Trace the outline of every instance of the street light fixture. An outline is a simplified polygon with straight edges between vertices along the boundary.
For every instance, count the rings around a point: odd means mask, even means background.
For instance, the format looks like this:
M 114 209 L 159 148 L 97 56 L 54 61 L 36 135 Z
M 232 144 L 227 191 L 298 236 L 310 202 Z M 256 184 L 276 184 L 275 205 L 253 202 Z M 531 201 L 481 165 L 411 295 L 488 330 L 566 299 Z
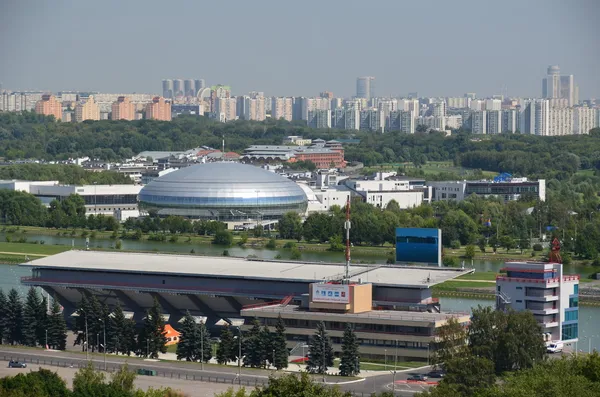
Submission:
M 242 340 L 241 327 L 239 326 L 235 327 L 238 329 L 238 382 L 241 387 L 241 338 Z

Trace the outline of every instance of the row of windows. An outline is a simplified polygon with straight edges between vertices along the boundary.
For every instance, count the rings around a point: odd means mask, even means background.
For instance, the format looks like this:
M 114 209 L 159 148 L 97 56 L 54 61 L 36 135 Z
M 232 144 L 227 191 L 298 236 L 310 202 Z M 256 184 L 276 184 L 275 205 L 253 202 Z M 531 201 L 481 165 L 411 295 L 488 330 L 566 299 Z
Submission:
M 422 327 L 398 326 L 390 325 L 363 323 L 352 324 L 356 332 L 378 332 L 394 334 L 400 334 L 422 336 L 432 336 L 432 328 Z M 312 329 L 316 328 L 318 321 L 311 320 L 291 319 L 284 319 L 284 324 L 289 327 L 296 328 L 308 328 Z M 341 322 L 325 321 L 325 325 L 328 330 L 345 330 L 346 323 Z M 263 319 L 263 324 L 271 326 L 275 326 L 277 322 L 277 319 Z
M 159 203 L 167 205 L 177 205 L 190 204 L 212 206 L 266 206 L 303 203 L 306 200 L 304 195 L 272 197 L 259 197 L 261 198 L 246 197 L 180 197 L 140 194 L 140 200 L 149 203 Z
M 395 348 L 404 349 L 428 349 L 428 343 L 416 342 L 411 342 L 395 340 L 360 339 L 359 337 L 358 341 L 361 346 L 374 346 L 387 348 L 390 350 L 388 354 L 392 355 Z M 310 337 L 305 335 L 300 335 L 286 334 L 286 339 L 289 341 L 294 341 L 299 342 L 303 341 L 307 343 L 309 342 Z M 331 337 L 332 344 L 343 344 L 343 337 Z
M 576 323 L 574 324 L 563 324 L 562 329 L 562 339 L 564 340 L 568 340 L 578 338 L 578 324 Z
M 396 243 L 400 243 L 421 244 L 437 244 L 437 238 L 433 237 L 426 237 L 404 236 L 398 236 L 396 239 Z
M 555 277 L 555 272 L 535 273 L 524 272 L 512 271 L 508 271 L 507 274 L 508 277 L 522 278 L 527 279 L 549 279 Z
M 574 310 L 565 310 L 565 322 L 572 321 L 577 321 L 578 319 L 578 309 Z
M 569 301 L 569 308 L 579 307 L 578 306 L 578 296 L 570 296 Z

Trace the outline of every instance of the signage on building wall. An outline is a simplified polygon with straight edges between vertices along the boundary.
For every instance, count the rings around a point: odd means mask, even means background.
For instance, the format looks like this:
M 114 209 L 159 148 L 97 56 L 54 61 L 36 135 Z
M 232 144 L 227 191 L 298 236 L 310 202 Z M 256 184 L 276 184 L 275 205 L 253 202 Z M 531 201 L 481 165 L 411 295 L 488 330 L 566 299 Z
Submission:
M 333 284 L 313 284 L 312 293 L 312 302 L 333 303 L 349 303 L 349 285 Z

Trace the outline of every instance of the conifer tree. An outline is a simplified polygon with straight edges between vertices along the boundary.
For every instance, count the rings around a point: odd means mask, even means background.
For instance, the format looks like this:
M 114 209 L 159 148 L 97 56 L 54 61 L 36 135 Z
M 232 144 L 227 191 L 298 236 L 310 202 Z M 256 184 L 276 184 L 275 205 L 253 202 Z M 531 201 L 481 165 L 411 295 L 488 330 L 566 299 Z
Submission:
M 204 360 L 204 362 L 208 362 L 212 357 L 212 343 L 210 339 L 210 333 L 206 326 L 204 322 L 199 323 L 200 334 L 203 341 L 201 344 L 200 348 L 204 350 L 203 353 L 200 354 L 199 359 Z
M 130 318 L 125 320 L 125 326 L 123 329 L 123 342 L 118 341 L 118 346 L 120 353 L 125 354 L 129 356 L 136 348 L 137 343 L 136 336 L 136 329 L 137 325 L 134 319 Z
M 41 303 L 39 295 L 37 291 L 34 287 L 30 287 L 28 291 L 25 303 L 23 309 L 22 332 L 22 345 L 34 347 L 37 345 L 38 316 L 39 308 Z
M 6 320 L 8 315 L 7 310 L 7 300 L 6 296 L 2 290 L 1 288 L 0 290 L 0 344 L 2 344 L 5 338 L 6 332 Z
M 237 355 L 236 352 L 237 351 L 235 342 L 234 337 L 231 331 L 230 326 L 224 326 L 221 331 L 220 336 L 220 341 L 218 345 L 217 352 L 217 362 L 220 364 L 225 364 L 230 361 L 236 360 Z
M 307 363 L 307 371 L 311 373 L 326 374 L 328 367 L 333 366 L 334 357 L 332 344 L 331 340 L 327 334 L 324 323 L 322 321 L 317 324 L 317 328 L 315 334 L 311 339 L 309 346 L 310 346 L 310 351 Z
M 40 295 L 40 305 L 38 306 L 37 323 L 36 333 L 38 345 L 42 346 L 46 346 L 46 331 L 49 325 L 49 309 L 48 300 L 42 292 Z M 59 306 L 59 312 L 60 310 L 60 304 Z
M 159 353 L 166 353 L 167 349 L 166 346 L 165 325 L 161 314 L 161 310 L 157 299 L 154 298 L 153 306 L 146 312 L 143 327 L 138 335 L 138 354 L 142 356 L 157 359 Z
M 20 344 L 22 341 L 23 309 L 21 299 L 17 292 L 14 288 L 9 291 L 7 299 L 6 310 L 6 327 L 5 325 L 6 332 L 5 339 L 8 344 Z
M 114 309 L 111 316 L 109 317 L 107 329 L 107 351 L 113 352 L 117 354 L 121 352 L 121 347 L 125 345 L 126 343 L 124 335 L 126 331 L 125 329 L 127 320 L 125 316 L 120 302 L 118 302 Z
M 259 336 L 260 340 L 261 350 L 261 366 L 267 369 L 267 364 L 269 363 L 273 364 L 275 355 L 275 351 L 272 342 L 273 338 L 267 325 L 265 325 L 262 329 Z
M 47 319 L 48 347 L 57 350 L 65 350 L 66 346 L 67 330 L 65 320 L 59 305 L 58 300 L 54 296 L 50 312 Z
M 360 367 L 359 344 L 355 333 L 350 324 L 347 324 L 343 335 L 341 359 L 339 368 L 340 370 L 340 375 L 345 376 L 355 376 L 360 373 Z
M 184 359 L 187 361 L 199 361 L 201 354 L 201 348 L 200 350 L 201 340 L 200 327 L 188 311 L 184 317 L 180 331 L 180 337 L 176 352 L 178 360 Z
M 272 349 L 275 350 L 274 357 L 274 362 L 272 363 L 277 370 L 288 367 L 289 352 L 287 348 L 285 332 L 285 326 L 282 318 L 279 315 L 276 325 L 276 331 L 272 338 Z
M 262 367 L 262 361 L 265 356 L 261 338 L 261 329 L 260 322 L 255 318 L 252 322 L 252 327 L 248 333 L 245 339 L 244 344 L 245 354 L 243 360 L 243 365 L 248 367 L 257 368 Z

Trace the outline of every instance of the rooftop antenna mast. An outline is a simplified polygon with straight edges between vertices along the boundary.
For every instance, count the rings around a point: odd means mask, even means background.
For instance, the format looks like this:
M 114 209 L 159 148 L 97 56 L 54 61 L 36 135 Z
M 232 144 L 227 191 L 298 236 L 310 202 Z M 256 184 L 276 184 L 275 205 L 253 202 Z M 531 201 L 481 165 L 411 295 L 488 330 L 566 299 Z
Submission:
M 346 259 L 345 272 L 344 283 L 349 283 L 349 272 L 351 256 L 350 255 L 350 239 L 349 241 L 351 225 L 350 216 L 350 196 L 347 200 L 346 211 L 346 220 L 344 226 L 346 233 L 346 246 L 345 253 Z

